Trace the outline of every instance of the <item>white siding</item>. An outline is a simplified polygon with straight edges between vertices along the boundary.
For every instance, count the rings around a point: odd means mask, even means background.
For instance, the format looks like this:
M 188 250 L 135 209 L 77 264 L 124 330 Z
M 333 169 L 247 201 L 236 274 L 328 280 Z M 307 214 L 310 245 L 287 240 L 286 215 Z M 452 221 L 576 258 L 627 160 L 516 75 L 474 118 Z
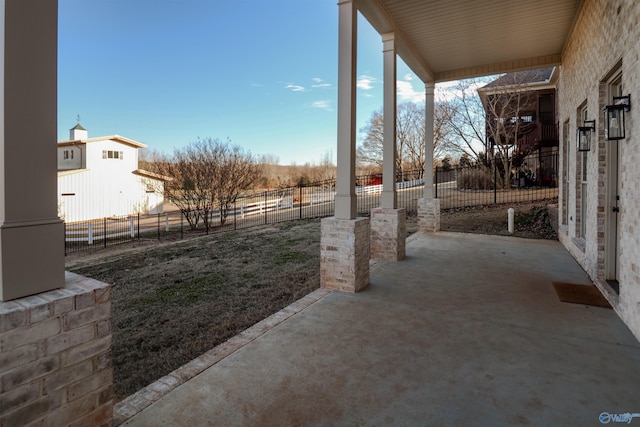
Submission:
M 137 148 L 111 140 L 105 140 L 86 143 L 86 170 L 58 172 L 58 191 L 59 213 L 66 222 L 72 222 L 114 216 L 123 216 L 141 213 L 160 213 L 163 209 L 163 189 L 162 182 L 134 174 L 138 163 Z M 117 152 L 117 158 L 103 158 L 103 151 Z M 150 182 L 157 191 L 148 193 Z M 59 163 L 62 149 L 67 147 L 59 147 Z

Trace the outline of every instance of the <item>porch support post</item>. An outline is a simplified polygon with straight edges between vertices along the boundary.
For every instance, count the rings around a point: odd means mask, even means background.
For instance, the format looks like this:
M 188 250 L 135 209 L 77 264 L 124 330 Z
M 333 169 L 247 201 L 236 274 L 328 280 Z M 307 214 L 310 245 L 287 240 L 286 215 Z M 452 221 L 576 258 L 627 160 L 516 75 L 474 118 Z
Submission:
M 425 85 L 426 98 L 425 96 L 425 154 L 424 189 L 423 198 L 418 200 L 418 225 L 420 231 L 431 232 L 435 232 L 440 230 L 440 205 L 439 200 L 434 198 L 433 177 L 434 129 L 434 110 L 435 106 L 434 99 L 435 82 L 427 82 Z
M 394 33 L 387 33 L 382 35 L 384 64 L 383 69 L 383 104 L 383 182 L 383 189 L 381 197 L 381 207 L 388 209 L 395 209 L 397 205 L 395 182 L 396 178 L 396 163 L 397 159 L 396 146 L 396 77 L 397 73 L 396 60 L 396 49 Z
M 0 348 L 0 425 L 113 425 L 113 396 L 111 350 L 111 286 L 64 271 L 64 226 L 57 213 L 57 68 L 58 0 L 0 0 Z
M 57 207 L 57 1 L 11 1 L 1 0 L 0 5 L 0 28 L 2 64 L 0 71 L 0 199 L 0 300 L 6 301 L 58 288 L 64 287 L 64 223 L 58 218 Z
M 371 213 L 371 258 L 396 261 L 404 258 L 406 253 L 406 209 L 397 209 L 396 174 L 397 153 L 396 148 L 396 117 L 397 113 L 396 102 L 397 61 L 395 37 L 394 33 L 382 34 L 384 66 L 384 103 L 383 158 L 383 191 L 381 197 L 381 207 L 373 209 Z
M 339 0 L 338 5 L 339 10 L 338 83 L 338 121 L 337 176 L 335 206 L 335 216 L 321 220 L 321 245 L 320 275 L 321 287 L 350 292 L 356 292 L 369 285 L 370 229 L 370 218 L 357 218 L 357 201 L 355 189 L 356 117 L 356 74 L 357 40 L 357 9 L 355 0 Z
M 342 0 L 338 3 L 339 9 L 338 90 L 337 169 L 335 207 L 335 217 L 341 219 L 355 219 L 357 212 L 357 200 L 355 190 L 356 124 L 356 69 L 357 47 L 357 9 L 353 0 Z

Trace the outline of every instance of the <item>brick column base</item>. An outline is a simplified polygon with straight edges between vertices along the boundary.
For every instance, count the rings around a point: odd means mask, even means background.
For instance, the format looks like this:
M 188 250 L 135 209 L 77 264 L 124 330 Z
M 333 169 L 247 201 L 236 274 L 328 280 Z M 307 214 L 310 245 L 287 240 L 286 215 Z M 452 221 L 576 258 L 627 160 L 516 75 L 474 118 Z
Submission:
M 418 201 L 418 225 L 419 231 L 426 232 L 436 232 L 440 231 L 440 200 L 433 198 L 420 198 Z
M 331 218 L 321 219 L 321 239 L 320 243 L 321 257 L 320 264 L 321 288 L 351 292 L 357 292 L 369 285 L 370 234 L 370 218 L 358 218 L 351 220 Z
M 371 212 L 371 259 L 398 261 L 404 259 L 406 255 L 406 209 L 373 208 Z
M 78 425 L 89 426 L 112 425 L 113 413 L 113 390 L 111 350 L 111 285 L 70 273 L 66 273 L 66 283 L 64 288 L 6 302 L 0 302 L 0 426 L 33 425 Z

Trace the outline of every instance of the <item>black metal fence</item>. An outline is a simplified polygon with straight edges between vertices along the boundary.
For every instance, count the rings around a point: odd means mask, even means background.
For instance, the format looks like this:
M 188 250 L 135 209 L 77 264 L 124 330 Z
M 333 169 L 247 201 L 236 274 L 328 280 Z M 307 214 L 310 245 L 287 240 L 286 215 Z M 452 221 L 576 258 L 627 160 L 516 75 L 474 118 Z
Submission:
M 239 197 L 232 208 L 227 209 L 226 216 L 219 208 L 208 213 L 207 228 L 202 220 L 194 227 L 187 220 L 184 213 L 169 205 L 165 213 L 149 215 L 140 214 L 123 217 L 113 217 L 65 224 L 65 254 L 88 251 L 142 239 L 167 240 L 177 240 L 207 234 L 219 233 L 261 225 L 301 219 L 320 218 L 335 215 L 335 180 L 328 180 L 306 186 L 267 191 Z M 513 176 L 514 180 L 507 189 L 497 188 L 490 175 L 498 173 L 479 166 L 469 166 L 462 168 L 447 169 L 437 168 L 434 175 L 434 191 L 437 198 L 441 199 L 441 208 L 540 200 L 557 197 L 556 181 L 533 180 L 533 174 L 526 175 L 524 169 L 521 176 L 525 178 L 522 182 L 519 173 Z M 382 190 L 382 175 L 357 176 L 357 214 L 363 216 L 368 216 L 373 208 L 380 206 L 380 198 Z M 397 181 L 397 205 L 411 213 L 417 212 L 417 201 L 424 196 L 424 181 L 420 178 Z M 420 171 L 404 171 L 403 177 L 421 176 Z M 557 171 L 557 158 L 545 160 L 549 162 L 555 160 L 554 166 Z M 470 182 L 479 182 L 482 176 L 482 185 L 471 185 Z
M 536 154 L 527 157 L 518 168 L 512 168 L 505 175 L 505 167 L 497 161 L 488 166 L 483 164 L 469 164 L 451 168 L 437 167 L 434 176 L 434 187 L 435 197 L 440 200 L 441 209 L 445 209 L 472 206 L 536 201 L 537 200 L 554 199 L 558 197 L 557 179 L 558 167 L 558 153 Z

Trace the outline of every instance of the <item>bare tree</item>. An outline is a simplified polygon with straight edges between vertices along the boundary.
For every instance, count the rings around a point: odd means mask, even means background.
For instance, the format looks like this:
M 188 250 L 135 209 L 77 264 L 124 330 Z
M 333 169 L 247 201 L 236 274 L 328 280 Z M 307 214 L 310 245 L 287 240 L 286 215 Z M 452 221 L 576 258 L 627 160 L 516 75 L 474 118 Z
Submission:
M 459 153 L 461 161 L 483 165 L 487 168 L 497 168 L 501 175 L 495 185 L 505 188 L 509 186 L 511 169 L 532 151 L 534 146 L 528 146 L 523 137 L 535 127 L 534 123 L 536 98 L 528 88 L 523 76 L 530 80 L 532 76 L 530 72 L 526 74 L 516 73 L 507 74 L 497 79 L 491 78 L 463 80 L 445 92 L 441 93 L 439 97 L 447 99 L 441 103 L 444 116 L 444 125 L 447 129 L 449 137 L 445 139 L 449 153 Z M 489 80 L 495 80 L 488 84 Z
M 424 106 L 409 102 L 398 105 L 396 121 L 396 169 L 401 177 L 407 169 L 418 172 L 418 177 L 422 177 L 425 164 L 425 113 Z M 383 138 L 384 122 L 382 109 L 374 112 L 368 124 L 359 131 L 365 135 L 363 141 L 357 148 L 357 158 L 360 166 L 375 165 L 382 168 L 383 156 Z M 449 131 L 443 124 L 444 116 L 440 106 L 436 104 L 434 116 L 434 160 L 443 155 L 446 145 L 441 143 L 446 140 Z
M 241 192 L 247 189 L 259 176 L 259 167 L 250 153 L 245 153 L 241 147 L 217 139 L 207 138 L 198 140 L 185 147 L 175 149 L 173 155 L 149 164 L 150 169 L 154 172 L 174 178 L 165 185 L 165 194 L 182 212 L 193 229 L 197 228 L 201 220 L 207 230 L 209 230 L 211 213 L 218 208 L 222 225 L 226 220 L 229 210 Z
M 367 125 L 359 131 L 366 136 L 357 148 L 356 158 L 359 165 L 375 165 L 382 169 L 383 163 L 383 138 L 384 122 L 382 109 L 374 111 Z
M 441 131 L 443 135 L 441 141 L 445 151 L 456 157 L 464 155 L 478 162 L 482 153 L 487 151 L 485 132 L 485 111 L 480 98 L 477 93 L 477 88 L 484 85 L 486 81 L 471 79 L 459 82 L 444 93 L 443 90 L 438 96 L 443 99 L 439 104 L 441 117 L 440 123 L 442 127 Z
M 500 85 L 480 90 L 481 97 L 485 112 L 486 121 L 487 151 L 487 160 L 492 163 L 496 162 L 503 175 L 502 184 L 503 188 L 508 188 L 510 181 L 510 175 L 513 167 L 517 167 L 522 160 L 535 148 L 533 143 L 528 144 L 523 136 L 535 129 L 535 115 L 537 100 L 535 92 L 527 89 L 524 82 L 520 80 L 521 73 L 511 73 L 502 77 Z

